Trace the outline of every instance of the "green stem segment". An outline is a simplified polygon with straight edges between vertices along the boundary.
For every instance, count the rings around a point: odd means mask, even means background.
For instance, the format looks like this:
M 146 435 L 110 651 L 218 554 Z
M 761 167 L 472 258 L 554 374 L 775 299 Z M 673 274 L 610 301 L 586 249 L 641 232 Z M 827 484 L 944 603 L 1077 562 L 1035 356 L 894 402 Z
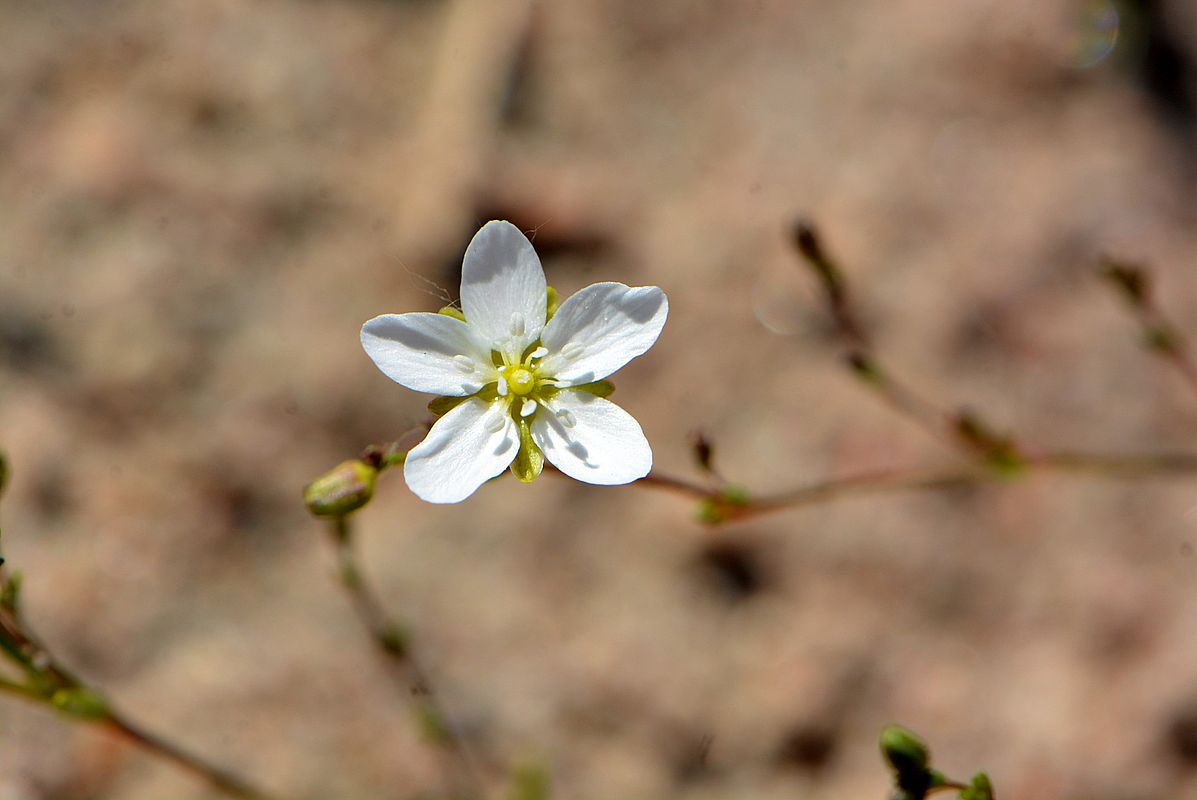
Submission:
M 483 797 L 480 771 L 470 750 L 441 701 L 433 686 L 428 673 L 412 648 L 409 638 L 401 626 L 390 616 L 370 585 L 359 563 L 354 545 L 353 529 L 347 516 L 330 519 L 330 533 L 337 555 L 340 583 L 349 595 L 355 612 L 374 643 L 380 655 L 384 657 L 395 680 L 413 700 L 417 719 L 425 735 L 441 747 L 450 758 L 444 768 L 446 787 L 453 798 Z

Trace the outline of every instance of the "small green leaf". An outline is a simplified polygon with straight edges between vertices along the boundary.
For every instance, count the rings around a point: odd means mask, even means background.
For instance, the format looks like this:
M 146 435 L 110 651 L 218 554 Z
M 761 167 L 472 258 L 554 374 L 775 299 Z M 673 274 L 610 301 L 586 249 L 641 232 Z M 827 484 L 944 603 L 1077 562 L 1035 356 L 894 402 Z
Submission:
M 529 423 L 526 418 L 519 418 L 518 423 L 520 442 L 519 450 L 511 467 L 511 471 L 521 482 L 528 483 L 533 481 L 540 475 L 544 464 L 544 455 L 533 440 Z
M 468 399 L 468 397 L 451 397 L 443 396 L 436 398 L 429 402 L 427 407 L 430 412 L 439 417 L 444 415 Z
M 442 308 L 437 313 L 454 318 L 464 322 L 466 321 L 464 314 L 461 310 L 451 305 L 449 305 Z
M 572 388 L 589 393 L 601 398 L 605 398 L 611 395 L 615 389 L 614 384 L 606 380 L 601 380 L 579 385 Z

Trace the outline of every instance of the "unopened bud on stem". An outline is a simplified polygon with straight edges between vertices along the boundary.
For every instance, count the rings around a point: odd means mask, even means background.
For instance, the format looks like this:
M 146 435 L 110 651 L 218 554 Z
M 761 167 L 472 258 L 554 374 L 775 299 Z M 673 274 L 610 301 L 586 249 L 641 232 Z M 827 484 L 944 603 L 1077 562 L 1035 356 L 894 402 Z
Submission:
M 880 739 L 880 747 L 883 755 L 897 774 L 899 786 L 907 786 L 904 778 L 918 776 L 927 781 L 929 756 L 928 748 L 919 737 L 909 730 L 896 725 L 890 725 L 883 730 Z
M 312 515 L 323 517 L 341 517 L 360 508 L 370 501 L 374 492 L 377 476 L 377 468 L 361 460 L 356 459 L 343 462 L 308 485 L 304 490 L 304 500 Z

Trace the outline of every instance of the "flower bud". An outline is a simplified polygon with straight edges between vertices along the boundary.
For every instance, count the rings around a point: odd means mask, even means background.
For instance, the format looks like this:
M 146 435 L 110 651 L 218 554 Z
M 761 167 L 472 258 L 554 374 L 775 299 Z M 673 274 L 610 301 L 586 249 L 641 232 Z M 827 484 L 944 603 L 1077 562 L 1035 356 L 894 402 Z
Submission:
M 881 753 L 899 776 L 915 773 L 926 774 L 929 757 L 929 752 L 922 740 L 909 730 L 895 725 L 890 725 L 883 730 L 880 739 Z
M 361 460 L 355 459 L 343 462 L 315 480 L 304 489 L 304 499 L 309 511 L 315 516 L 326 517 L 341 517 L 360 508 L 370 501 L 374 492 L 377 475 L 377 469 Z

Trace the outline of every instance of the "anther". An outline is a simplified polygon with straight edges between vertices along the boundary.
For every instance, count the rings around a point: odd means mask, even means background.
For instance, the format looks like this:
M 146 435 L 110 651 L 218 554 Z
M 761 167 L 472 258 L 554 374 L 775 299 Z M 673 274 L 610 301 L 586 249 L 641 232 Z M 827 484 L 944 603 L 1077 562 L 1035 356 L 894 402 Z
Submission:
M 584 350 L 584 346 L 577 342 L 571 342 L 562 347 L 561 354 L 564 358 L 572 360 L 578 358 Z
M 500 375 L 498 379 L 497 391 L 500 396 L 507 396 L 509 391 L 507 381 L 504 376 Z
M 530 359 L 537 359 L 542 358 L 547 355 L 549 351 L 546 347 L 540 346 L 535 349 L 529 356 Z
M 521 417 L 530 417 L 535 411 L 537 406 L 537 402 L 528 397 L 524 402 L 521 408 L 520 413 Z
M 474 360 L 465 355 L 457 355 L 452 358 L 458 370 L 464 374 L 469 374 L 475 371 Z
M 525 335 L 525 320 L 524 315 L 520 312 L 513 312 L 511 319 L 511 331 L 513 336 L 517 337 L 521 337 Z

